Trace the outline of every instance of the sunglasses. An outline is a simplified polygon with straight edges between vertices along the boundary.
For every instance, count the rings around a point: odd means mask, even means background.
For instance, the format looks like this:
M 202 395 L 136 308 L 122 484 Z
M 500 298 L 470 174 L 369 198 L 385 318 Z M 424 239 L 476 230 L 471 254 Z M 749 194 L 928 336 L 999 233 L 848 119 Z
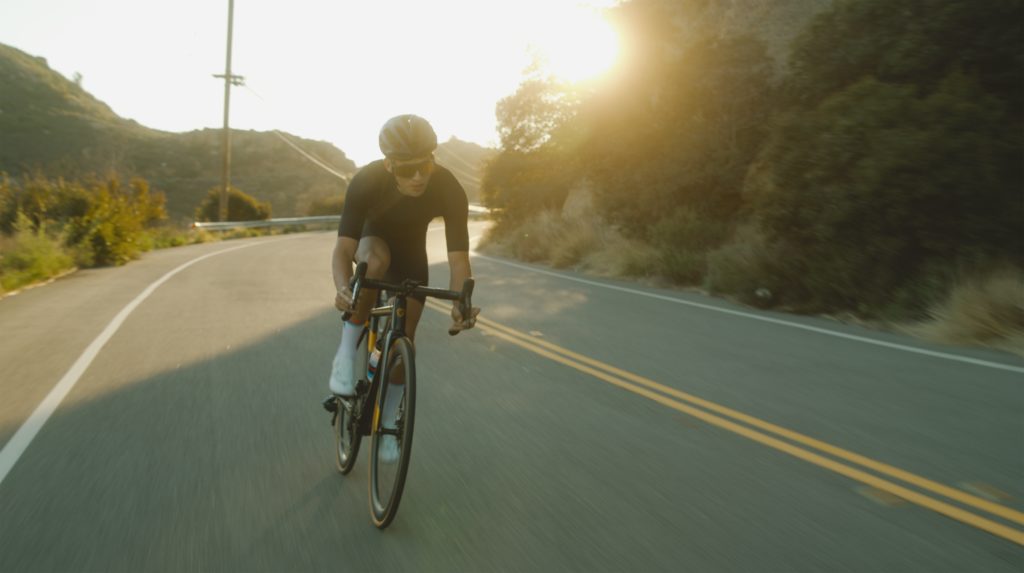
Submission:
M 412 178 L 418 173 L 424 176 L 431 174 L 434 166 L 433 159 L 431 158 L 420 162 L 403 164 L 394 164 L 393 171 L 396 176 L 407 179 Z

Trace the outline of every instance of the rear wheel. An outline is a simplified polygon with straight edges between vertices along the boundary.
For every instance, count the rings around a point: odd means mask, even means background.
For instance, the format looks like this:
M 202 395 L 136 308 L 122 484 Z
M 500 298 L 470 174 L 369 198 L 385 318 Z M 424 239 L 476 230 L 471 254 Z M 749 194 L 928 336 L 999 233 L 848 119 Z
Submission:
M 377 375 L 382 376 L 377 397 L 371 441 L 370 466 L 370 501 L 372 518 L 378 528 L 386 528 L 395 517 L 402 494 L 411 454 L 415 407 L 415 376 L 414 349 L 409 338 L 401 338 L 393 341 L 383 372 L 378 371 Z

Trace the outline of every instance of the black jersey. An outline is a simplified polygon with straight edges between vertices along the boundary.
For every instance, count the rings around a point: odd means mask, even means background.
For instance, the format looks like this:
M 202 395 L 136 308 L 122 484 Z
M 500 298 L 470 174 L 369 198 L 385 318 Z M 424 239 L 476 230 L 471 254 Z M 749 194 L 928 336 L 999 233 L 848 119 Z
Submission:
M 363 236 L 378 236 L 385 239 L 393 251 L 406 246 L 420 248 L 424 245 L 428 225 L 435 217 L 444 217 L 447 251 L 469 251 L 469 245 L 467 224 L 468 202 L 465 191 L 451 172 L 437 164 L 423 193 L 418 198 L 400 194 L 394 176 L 386 170 L 383 159 L 364 166 L 350 182 L 337 235 L 359 240 Z

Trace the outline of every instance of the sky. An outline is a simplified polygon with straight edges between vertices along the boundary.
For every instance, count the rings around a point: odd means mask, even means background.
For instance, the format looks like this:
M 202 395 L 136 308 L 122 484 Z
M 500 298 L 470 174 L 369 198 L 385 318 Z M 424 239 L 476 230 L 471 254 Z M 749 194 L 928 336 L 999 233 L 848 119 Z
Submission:
M 547 57 L 555 74 L 583 80 L 614 64 L 617 39 L 599 14 L 617 0 L 434 0 L 430 2 L 389 0 L 235 0 L 231 73 L 244 76 L 246 86 L 231 89 L 231 128 L 263 130 L 278 129 L 306 138 L 333 142 L 360 166 L 379 157 L 376 133 L 390 116 L 413 112 L 430 120 L 442 142 L 451 137 L 497 147 L 495 104 L 515 91 L 534 53 Z M 51 68 L 69 78 L 81 73 L 83 87 L 122 116 L 151 128 L 179 132 L 223 126 L 224 83 L 212 75 L 225 73 L 229 0 L 0 0 L 0 42 L 47 60 Z

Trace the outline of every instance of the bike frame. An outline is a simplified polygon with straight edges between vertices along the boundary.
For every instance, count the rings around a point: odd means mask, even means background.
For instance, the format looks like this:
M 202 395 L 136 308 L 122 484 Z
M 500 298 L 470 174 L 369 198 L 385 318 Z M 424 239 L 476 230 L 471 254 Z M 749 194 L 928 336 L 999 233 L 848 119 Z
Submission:
M 389 320 L 389 325 L 383 332 L 384 339 L 374 378 L 370 383 L 370 387 L 360 415 L 360 434 L 367 437 L 376 425 L 380 414 L 376 398 L 385 373 L 390 365 L 389 357 L 393 341 L 405 336 L 405 316 L 407 309 L 406 296 L 400 295 L 394 297 L 393 301 L 388 304 L 376 307 L 371 310 L 367 325 L 368 329 L 368 336 L 366 350 L 368 356 L 376 348 L 380 321 L 385 319 Z
M 356 277 L 358 286 L 353 296 L 357 298 L 361 289 L 373 289 L 380 293 L 387 292 L 391 299 L 388 303 L 372 308 L 368 320 L 368 335 L 366 351 L 368 355 L 376 347 L 380 321 L 388 319 L 387 327 L 383 333 L 384 339 L 380 358 L 375 375 L 359 413 L 359 435 L 368 436 L 376 425 L 380 413 L 377 407 L 377 396 L 383 376 L 388 370 L 392 344 L 396 340 L 407 336 L 405 330 L 406 325 L 407 299 L 410 295 L 418 294 L 441 299 L 459 301 L 465 306 L 464 315 L 468 315 L 468 310 L 471 306 L 470 298 L 473 288 L 472 279 L 468 279 L 462 292 L 421 286 L 415 281 L 407 280 L 400 284 L 391 284 L 365 277 L 365 267 L 357 268 Z

